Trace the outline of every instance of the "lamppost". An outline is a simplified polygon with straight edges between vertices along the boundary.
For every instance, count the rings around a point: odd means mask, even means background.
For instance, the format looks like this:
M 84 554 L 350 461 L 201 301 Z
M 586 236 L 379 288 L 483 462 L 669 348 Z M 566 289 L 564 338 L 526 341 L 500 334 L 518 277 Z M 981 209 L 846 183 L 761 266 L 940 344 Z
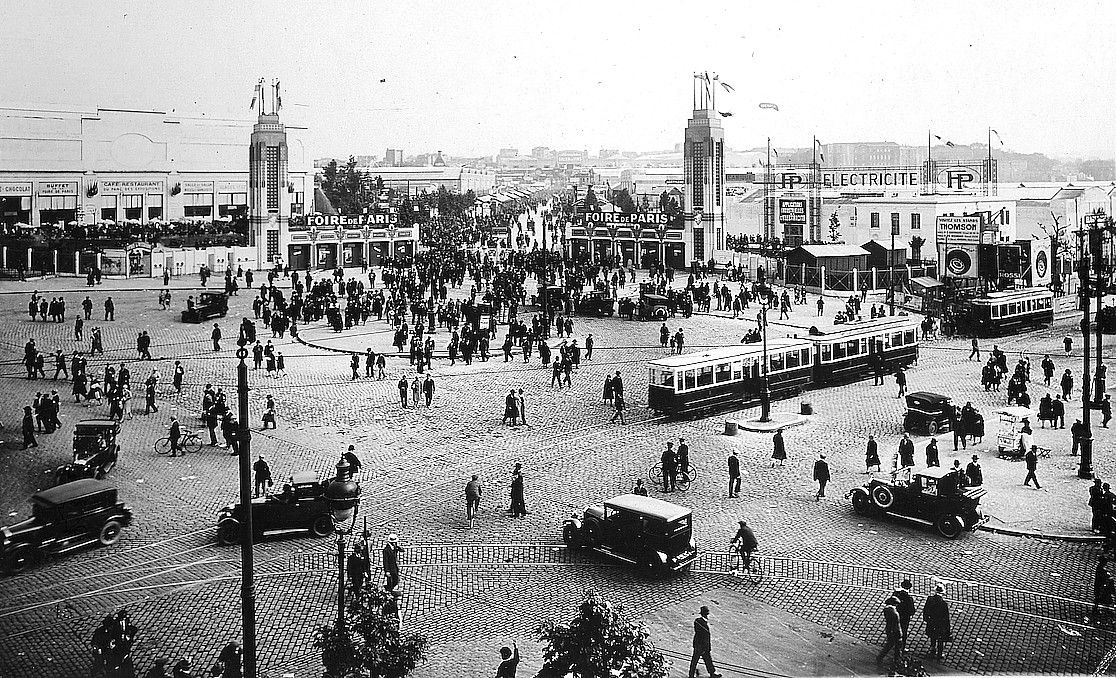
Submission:
M 251 471 L 251 435 L 248 426 L 248 370 L 246 359 L 249 353 L 245 347 L 240 347 L 236 353 L 239 363 L 237 367 L 238 383 L 238 429 L 236 433 L 236 440 L 239 447 L 239 479 L 241 526 L 241 558 L 242 635 L 244 664 L 243 669 L 244 678 L 256 678 L 257 660 L 255 622 L 254 565 L 253 544 L 252 497 L 253 489 Z
M 771 400 L 769 387 L 768 370 L 767 339 L 767 312 L 769 308 L 770 291 L 766 284 L 762 284 L 757 288 L 762 297 L 760 317 L 761 318 L 762 350 L 761 381 L 760 393 L 761 409 L 760 422 L 771 422 L 770 412 Z
M 344 609 L 345 565 L 345 536 L 353 532 L 358 511 L 361 493 L 360 484 L 352 478 L 350 466 L 342 455 L 336 466 L 336 476 L 325 489 L 324 497 L 337 533 L 338 582 L 337 597 L 337 629 L 342 632 L 345 628 Z

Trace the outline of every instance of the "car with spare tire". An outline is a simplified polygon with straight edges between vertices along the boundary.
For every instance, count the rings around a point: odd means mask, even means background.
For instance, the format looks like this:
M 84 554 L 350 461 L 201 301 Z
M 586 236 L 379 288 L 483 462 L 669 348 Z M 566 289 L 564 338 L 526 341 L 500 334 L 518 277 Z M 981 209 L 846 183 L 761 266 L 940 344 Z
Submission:
M 334 531 L 335 526 L 325 494 L 326 484 L 321 482 L 317 473 L 313 471 L 304 471 L 291 476 L 289 482 L 284 483 L 280 492 L 253 498 L 250 505 L 252 519 L 253 539 L 270 533 L 293 532 L 308 532 L 315 537 L 326 537 Z M 219 545 L 239 544 L 245 515 L 241 503 L 230 503 L 217 512 L 217 538 Z
M 648 575 L 664 574 L 685 570 L 695 561 L 698 551 L 693 532 L 691 509 L 658 499 L 636 494 L 622 494 L 597 505 L 586 506 L 580 514 L 574 514 L 563 522 L 563 540 L 569 548 L 588 549 L 634 566 Z
M 941 536 L 952 539 L 967 531 L 973 531 L 987 521 L 979 506 L 981 498 L 987 493 L 982 487 L 965 487 L 963 474 L 951 468 L 935 467 L 917 470 L 912 467 L 905 467 L 895 472 L 890 480 L 875 477 L 863 486 L 854 488 L 846 494 L 857 514 L 864 516 L 894 516 L 932 527 Z

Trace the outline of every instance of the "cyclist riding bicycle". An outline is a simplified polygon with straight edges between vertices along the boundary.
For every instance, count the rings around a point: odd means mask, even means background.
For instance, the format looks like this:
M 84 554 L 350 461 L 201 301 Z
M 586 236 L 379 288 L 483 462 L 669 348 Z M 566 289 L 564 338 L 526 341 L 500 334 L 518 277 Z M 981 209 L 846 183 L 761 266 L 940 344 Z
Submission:
M 752 554 L 758 547 L 758 542 L 751 528 L 747 525 L 746 521 L 740 520 L 738 531 L 730 542 L 730 546 L 735 547 L 739 553 L 741 558 L 741 571 L 747 571 L 751 564 L 752 560 Z

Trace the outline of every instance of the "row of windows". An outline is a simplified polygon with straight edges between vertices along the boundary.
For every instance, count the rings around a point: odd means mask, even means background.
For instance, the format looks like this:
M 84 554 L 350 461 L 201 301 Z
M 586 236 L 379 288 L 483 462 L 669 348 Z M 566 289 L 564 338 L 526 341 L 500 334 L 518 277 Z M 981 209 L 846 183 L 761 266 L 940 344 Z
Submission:
M 910 213 L 910 230 L 921 230 L 921 214 L 917 213 Z M 880 228 L 880 213 L 873 211 L 870 215 L 870 228 L 875 229 Z M 890 213 L 892 229 L 898 231 L 900 223 L 900 213 Z
M 1028 299 L 1017 302 L 1010 302 L 992 305 L 990 308 L 992 318 L 1002 318 L 1025 314 L 1030 312 L 1046 310 L 1052 309 L 1052 298 L 1038 298 L 1036 299 Z
M 736 360 L 684 370 L 662 369 L 653 367 L 649 368 L 649 383 L 682 391 L 733 381 L 739 381 L 744 378 L 745 360 Z M 811 365 L 810 349 L 805 348 L 768 353 L 768 374 Z M 750 378 L 760 373 L 760 358 L 756 357 L 746 362 Z
M 849 358 L 874 352 L 873 343 L 878 349 L 881 342 L 883 350 L 916 343 L 915 330 L 907 330 L 888 333 L 869 337 L 865 337 L 844 341 L 820 344 L 820 362 L 827 362 Z

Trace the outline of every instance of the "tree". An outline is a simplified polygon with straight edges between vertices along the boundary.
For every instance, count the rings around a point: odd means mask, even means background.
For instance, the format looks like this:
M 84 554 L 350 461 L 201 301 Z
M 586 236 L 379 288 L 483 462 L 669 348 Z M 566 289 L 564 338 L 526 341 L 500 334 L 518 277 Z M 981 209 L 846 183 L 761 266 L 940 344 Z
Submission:
M 339 168 L 336 160 L 331 160 L 324 170 L 321 185 L 322 190 L 334 206 L 338 206 L 339 190 Z
M 915 261 L 921 261 L 921 250 L 925 243 L 926 242 L 924 238 L 916 235 L 912 237 L 910 241 L 911 253 L 911 259 Z
M 1064 272 L 1061 259 L 1063 251 L 1070 252 L 1067 236 L 1067 226 L 1060 223 L 1058 216 L 1051 212 L 1053 227 L 1040 223 L 1040 227 L 1050 240 L 1051 279 L 1055 293 L 1060 293 L 1063 285 Z
M 328 676 L 339 678 L 353 676 L 367 676 L 371 678 L 402 678 L 408 675 L 425 659 L 429 641 L 421 634 L 404 634 L 400 630 L 394 613 L 385 613 L 385 607 L 395 604 L 393 596 L 375 581 L 368 578 L 361 589 L 350 589 L 346 604 L 346 625 L 339 630 L 336 623 L 319 626 L 315 634 L 314 647 L 322 651 L 322 660 Z
M 577 678 L 666 678 L 667 666 L 662 654 L 649 642 L 649 633 L 644 625 L 633 621 L 625 614 L 622 606 L 614 606 L 595 593 L 589 590 L 571 622 L 560 624 L 545 621 L 538 631 L 538 636 L 545 645 L 543 672 L 559 676 L 571 674 Z
M 614 193 L 612 203 L 621 211 L 625 213 L 633 213 L 637 211 L 636 205 L 627 188 L 624 188 Z
M 829 238 L 831 242 L 836 243 L 840 241 L 840 228 L 841 226 L 838 214 L 835 210 L 829 218 Z
M 599 211 L 599 201 L 591 185 L 589 186 L 584 201 L 584 211 L 588 212 L 593 211 Z

